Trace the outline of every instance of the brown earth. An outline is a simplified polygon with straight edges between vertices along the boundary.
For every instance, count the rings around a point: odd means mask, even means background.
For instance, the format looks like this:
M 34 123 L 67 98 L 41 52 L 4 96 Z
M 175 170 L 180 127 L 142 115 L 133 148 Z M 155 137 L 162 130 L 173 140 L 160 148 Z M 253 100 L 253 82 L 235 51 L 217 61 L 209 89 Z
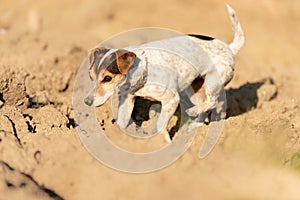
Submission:
M 236 59 L 236 70 L 234 80 L 227 86 L 228 114 L 221 140 L 210 155 L 202 160 L 198 160 L 197 153 L 208 126 L 200 127 L 192 146 L 177 162 L 166 168 L 154 173 L 135 175 L 119 172 L 103 166 L 90 155 L 83 146 L 74 127 L 72 109 L 72 89 L 78 68 L 90 49 L 112 35 L 132 28 L 153 26 L 173 29 L 185 33 L 198 33 L 210 35 L 228 42 L 233 38 L 224 0 L 178 1 L 112 1 L 81 0 L 71 1 L 15 1 L 3 0 L 0 5 L 0 184 L 0 200 L 23 199 L 187 199 L 300 199 L 300 139 L 299 95 L 300 91 L 299 65 L 300 31 L 300 2 L 296 0 L 284 1 L 269 0 L 261 1 L 233 1 L 228 2 L 236 11 L 244 29 L 246 37 L 246 44 Z M 107 106 L 97 110 L 100 120 L 104 120 L 104 127 L 113 131 L 111 137 L 118 143 L 134 150 L 140 148 L 134 139 L 124 136 L 111 123 L 112 116 Z M 154 139 L 141 145 L 151 148 L 160 146 L 160 139 Z

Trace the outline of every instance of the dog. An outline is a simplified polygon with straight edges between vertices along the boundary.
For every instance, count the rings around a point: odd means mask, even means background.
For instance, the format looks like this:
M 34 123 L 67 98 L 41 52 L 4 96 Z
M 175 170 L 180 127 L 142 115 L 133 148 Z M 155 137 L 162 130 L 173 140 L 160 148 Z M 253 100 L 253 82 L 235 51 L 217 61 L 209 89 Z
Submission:
M 201 76 L 210 88 L 205 88 L 205 100 L 203 104 L 191 108 L 186 111 L 190 116 L 198 116 L 216 107 L 216 103 L 221 89 L 220 82 L 218 85 L 215 77 L 218 77 L 224 86 L 232 80 L 234 73 L 235 61 L 235 57 L 243 46 L 245 40 L 243 30 L 234 10 L 227 4 L 228 11 L 234 34 L 234 39 L 229 45 L 212 37 L 192 34 L 175 37 L 143 44 L 139 46 L 133 46 L 120 49 L 110 49 L 103 47 L 96 48 L 92 50 L 89 56 L 89 75 L 94 84 L 84 101 L 88 106 L 101 106 L 111 97 L 117 88 L 119 89 L 119 101 L 117 123 L 120 127 L 125 128 L 130 120 L 134 105 L 135 97 L 140 97 L 161 102 L 161 111 L 157 123 L 157 129 L 165 133 L 166 139 L 170 142 L 170 138 L 167 129 L 168 122 L 175 112 L 180 101 L 180 97 L 179 93 L 189 85 L 197 78 Z M 189 61 L 184 60 L 178 54 L 182 53 Z M 190 99 L 193 103 L 196 99 Z

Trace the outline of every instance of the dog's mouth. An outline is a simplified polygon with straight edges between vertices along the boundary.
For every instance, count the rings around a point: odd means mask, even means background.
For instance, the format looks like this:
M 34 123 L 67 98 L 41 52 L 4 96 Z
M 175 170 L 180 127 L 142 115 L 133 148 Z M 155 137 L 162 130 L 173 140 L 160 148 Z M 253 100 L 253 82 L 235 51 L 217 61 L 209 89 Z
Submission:
M 84 103 L 89 106 L 93 106 L 96 107 L 101 106 L 106 103 L 111 96 L 112 96 L 114 91 L 110 92 L 109 91 L 106 95 L 99 97 L 101 96 L 97 96 L 91 95 L 87 96 L 84 100 Z

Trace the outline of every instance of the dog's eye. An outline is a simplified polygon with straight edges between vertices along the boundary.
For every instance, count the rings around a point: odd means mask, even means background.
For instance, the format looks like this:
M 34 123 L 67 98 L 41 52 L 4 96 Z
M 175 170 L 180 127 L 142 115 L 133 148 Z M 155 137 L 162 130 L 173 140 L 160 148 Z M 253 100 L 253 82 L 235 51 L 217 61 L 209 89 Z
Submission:
M 102 82 L 109 82 L 113 79 L 112 78 L 111 76 L 105 76 Z

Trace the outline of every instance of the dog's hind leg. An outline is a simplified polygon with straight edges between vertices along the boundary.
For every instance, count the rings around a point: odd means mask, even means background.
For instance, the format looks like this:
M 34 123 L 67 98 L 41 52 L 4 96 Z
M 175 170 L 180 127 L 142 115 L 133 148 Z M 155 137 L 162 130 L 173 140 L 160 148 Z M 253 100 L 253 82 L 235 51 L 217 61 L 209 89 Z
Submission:
M 194 119 L 193 123 L 189 125 L 189 131 L 204 124 L 204 121 L 207 116 L 208 113 L 203 111 L 200 107 L 200 105 L 204 103 L 203 101 L 205 100 L 199 98 L 202 98 L 200 97 L 196 94 L 194 94 L 194 95 L 190 97 L 190 101 L 195 105 L 188 109 L 187 108 L 186 112 L 188 115 L 190 117 Z
M 216 107 L 220 92 L 223 87 L 222 79 L 221 78 L 217 70 L 213 70 L 209 72 L 208 72 L 205 77 L 205 84 L 204 82 L 205 88 L 205 98 L 204 102 L 199 103 L 196 101 L 198 101 L 196 97 L 194 95 L 191 99 L 191 101 L 195 106 L 192 107 L 186 110 L 187 114 L 192 117 L 197 117 L 196 123 L 191 126 L 192 128 L 197 127 L 202 125 L 206 117 L 208 112 Z

